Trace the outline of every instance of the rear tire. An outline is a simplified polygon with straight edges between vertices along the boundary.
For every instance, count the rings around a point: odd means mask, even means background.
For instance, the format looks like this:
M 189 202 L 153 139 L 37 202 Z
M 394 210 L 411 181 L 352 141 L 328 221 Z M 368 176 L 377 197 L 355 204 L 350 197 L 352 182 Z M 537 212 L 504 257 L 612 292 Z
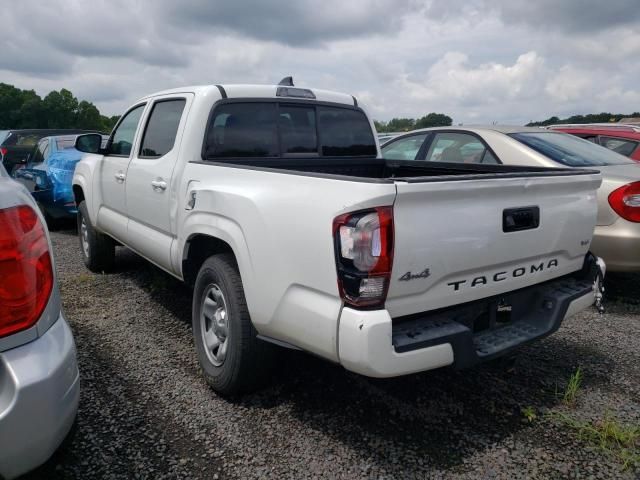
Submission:
M 78 233 L 79 241 L 84 263 L 89 270 L 97 273 L 110 271 L 113 267 L 115 262 L 115 243 L 110 237 L 95 230 L 91 223 L 85 201 L 82 201 L 78 207 L 78 214 L 77 218 L 78 224 Z
M 258 339 L 249 314 L 242 284 L 235 259 L 232 254 L 220 254 L 209 257 L 203 264 L 197 276 L 193 295 L 192 324 L 194 339 L 199 362 L 207 382 L 217 392 L 223 395 L 231 395 L 253 391 L 263 386 L 269 378 L 274 362 L 275 347 Z

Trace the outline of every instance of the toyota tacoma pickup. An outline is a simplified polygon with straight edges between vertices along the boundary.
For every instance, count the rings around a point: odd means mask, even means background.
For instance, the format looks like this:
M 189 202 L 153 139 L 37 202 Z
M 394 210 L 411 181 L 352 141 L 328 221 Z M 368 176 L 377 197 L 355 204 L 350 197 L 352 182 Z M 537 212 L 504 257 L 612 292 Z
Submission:
M 198 360 L 209 385 L 224 395 L 256 389 L 265 379 L 274 360 L 274 344 L 307 351 L 369 377 L 392 377 L 446 366 L 465 367 L 506 354 L 519 346 L 554 332 L 565 318 L 591 305 L 603 267 L 588 251 L 596 219 L 596 191 L 602 179 L 596 170 L 388 161 L 382 158 L 371 119 L 353 95 L 296 87 L 286 79 L 278 85 L 209 85 L 168 90 L 142 98 L 123 114 L 103 149 L 100 135 L 80 135 L 75 146 L 87 154 L 76 166 L 73 182 L 81 251 L 86 266 L 93 271 L 107 271 L 113 266 L 115 246 L 124 245 L 193 288 L 192 325 Z

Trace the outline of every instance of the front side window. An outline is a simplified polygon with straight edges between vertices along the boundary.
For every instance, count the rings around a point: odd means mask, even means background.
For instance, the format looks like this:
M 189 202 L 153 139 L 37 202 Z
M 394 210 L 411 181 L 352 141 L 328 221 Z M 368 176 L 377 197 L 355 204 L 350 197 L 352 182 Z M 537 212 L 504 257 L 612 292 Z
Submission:
M 178 129 L 184 108 L 186 103 L 185 99 L 162 100 L 155 103 L 149 117 L 140 148 L 140 157 L 145 158 L 158 158 L 164 155 L 173 149 Z
M 638 145 L 638 142 L 633 141 L 620 138 L 610 137 L 604 136 L 600 136 L 600 144 L 606 148 L 622 155 L 626 156 L 630 156 L 634 151 Z
M 469 134 L 453 132 L 444 132 L 436 134 L 429 148 L 426 158 L 427 161 L 431 161 L 453 163 L 472 163 L 495 164 L 499 163 L 478 137 Z
M 112 139 L 108 149 L 107 155 L 129 156 L 132 148 L 135 134 L 139 122 L 144 108 L 144 104 L 136 107 L 126 113 L 122 120 L 116 128 L 113 133 Z
M 250 102 L 224 103 L 216 107 L 208 128 L 203 155 L 205 159 L 244 157 L 275 157 L 318 156 L 331 157 L 376 155 L 377 151 L 371 127 L 363 112 L 347 108 L 298 104 L 256 101 Z
M 420 149 L 427 135 L 426 133 L 422 134 L 418 134 L 393 141 L 385 145 L 382 149 L 382 154 L 385 159 L 396 160 L 415 160 Z
M 569 134 L 549 132 L 525 132 L 509 134 L 515 139 L 541 154 L 560 164 L 571 167 L 584 167 L 615 165 L 635 163 L 625 157 L 603 147 Z

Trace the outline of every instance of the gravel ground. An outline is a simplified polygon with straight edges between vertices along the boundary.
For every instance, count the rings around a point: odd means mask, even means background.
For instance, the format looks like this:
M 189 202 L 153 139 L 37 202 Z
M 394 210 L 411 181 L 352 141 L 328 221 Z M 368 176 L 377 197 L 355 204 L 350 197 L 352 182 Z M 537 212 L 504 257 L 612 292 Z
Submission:
M 28 478 L 307 478 L 638 478 L 638 470 L 623 467 L 617 456 L 592 446 L 561 418 L 595 422 L 607 415 L 626 425 L 640 426 L 640 276 L 618 277 L 611 285 L 612 298 L 603 317 L 591 310 L 568 320 L 557 334 L 522 350 L 513 368 L 486 366 L 464 371 L 443 370 L 389 380 L 372 380 L 349 373 L 337 366 L 298 352 L 282 351 L 281 369 L 267 390 L 232 401 L 222 399 L 206 386 L 198 370 L 190 326 L 190 290 L 124 248 L 118 249 L 117 273 L 95 276 L 83 267 L 74 231 L 53 232 L 52 236 L 65 312 L 76 337 L 81 374 L 81 397 L 76 431 L 51 460 Z M 568 379 L 579 365 L 585 375 L 574 407 L 568 407 L 561 399 Z M 525 419 L 524 408 L 536 417 Z

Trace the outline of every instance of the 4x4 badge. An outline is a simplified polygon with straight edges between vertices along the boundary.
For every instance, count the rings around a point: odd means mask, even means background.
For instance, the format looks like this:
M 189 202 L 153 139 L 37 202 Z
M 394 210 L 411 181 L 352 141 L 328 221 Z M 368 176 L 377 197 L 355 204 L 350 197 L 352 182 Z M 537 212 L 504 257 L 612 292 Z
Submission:
M 425 268 L 421 273 L 417 274 L 413 274 L 409 271 L 410 272 L 407 272 L 399 278 L 399 281 L 408 281 L 423 278 L 427 278 L 430 276 L 430 272 L 429 268 Z

